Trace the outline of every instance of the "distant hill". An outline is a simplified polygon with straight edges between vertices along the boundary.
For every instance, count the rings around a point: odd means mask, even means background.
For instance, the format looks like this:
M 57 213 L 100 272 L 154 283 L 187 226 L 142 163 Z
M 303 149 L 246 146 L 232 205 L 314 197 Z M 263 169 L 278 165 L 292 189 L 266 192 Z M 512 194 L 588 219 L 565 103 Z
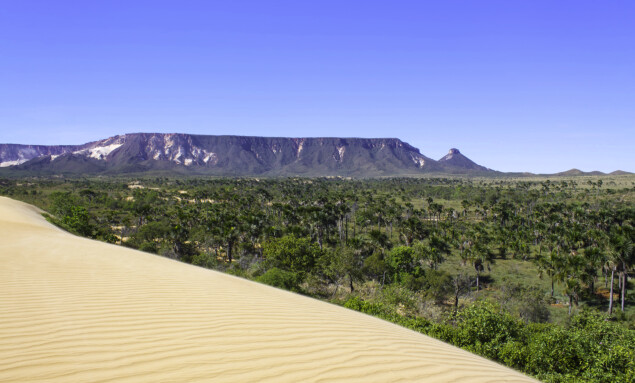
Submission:
M 438 161 L 441 166 L 451 172 L 457 169 L 465 170 L 473 172 L 492 172 L 492 170 L 485 167 L 477 164 L 462 154 L 461 154 L 459 150 L 455 148 L 450 149 L 448 154 L 447 154 Z
M 463 156 L 456 150 L 454 157 L 436 161 L 425 156 L 416 148 L 396 138 L 289 138 L 146 133 L 136 133 L 117 136 L 77 146 L 51 146 L 0 144 L 0 167 L 6 167 L 3 172 L 17 172 L 31 174 L 113 174 L 147 172 L 152 171 L 201 175 L 244 176 L 262 175 L 271 176 L 352 176 L 363 177 L 413 175 L 435 172 L 439 173 L 468 174 L 493 171 L 477 164 Z
M 630 175 L 635 174 L 630 172 L 619 170 L 617 170 L 610 173 L 608 174 L 611 175 Z
M 600 171 L 596 171 L 586 172 L 574 168 L 567 171 L 556 173 L 552 175 L 557 176 L 598 176 L 605 175 L 607 174 Z

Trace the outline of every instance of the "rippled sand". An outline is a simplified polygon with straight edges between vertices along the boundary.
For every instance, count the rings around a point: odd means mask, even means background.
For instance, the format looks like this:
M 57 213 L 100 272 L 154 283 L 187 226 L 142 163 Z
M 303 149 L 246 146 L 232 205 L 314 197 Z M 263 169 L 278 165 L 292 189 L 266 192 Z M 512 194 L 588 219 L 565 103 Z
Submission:
M 528 382 L 533 380 L 514 371 L 413 331 L 346 309 L 241 279 L 141 252 L 76 237 L 56 228 L 45 221 L 35 207 L 0 196 L 0 382 L 191 382 L 393 382 L 406 381 L 449 382 Z

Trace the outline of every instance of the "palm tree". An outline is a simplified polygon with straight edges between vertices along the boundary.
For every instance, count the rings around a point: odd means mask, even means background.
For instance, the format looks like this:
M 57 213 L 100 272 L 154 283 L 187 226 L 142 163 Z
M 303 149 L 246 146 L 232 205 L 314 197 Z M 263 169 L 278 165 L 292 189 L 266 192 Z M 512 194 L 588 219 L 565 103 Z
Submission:
M 554 287 L 556 279 L 558 279 L 562 269 L 562 260 L 558 253 L 557 249 L 554 248 L 545 254 L 538 256 L 536 262 L 539 269 L 539 276 L 541 279 L 544 273 L 549 276 L 551 280 L 551 298 L 555 297 L 554 296 Z
M 597 272 L 601 265 L 603 261 L 603 256 L 602 251 L 597 246 L 591 246 L 584 249 L 584 257 L 585 261 L 582 272 L 582 278 L 589 288 L 589 293 L 594 295 L 595 291 L 595 284 L 597 277 Z
M 616 268 L 615 264 L 611 265 L 611 273 L 610 286 L 609 305 L 609 315 L 612 315 L 613 303 L 614 294 L 613 296 L 614 283 L 614 275 Z
M 481 242 L 476 242 L 472 249 L 470 259 L 474 268 L 476 272 L 476 287 L 478 292 L 480 288 L 480 274 L 484 271 L 486 263 L 489 269 L 489 264 L 492 260 L 492 253 L 487 243 Z
M 581 288 L 581 275 L 583 271 L 585 262 L 584 258 L 575 251 L 570 251 L 569 254 L 564 257 L 564 266 L 562 275 L 562 279 L 564 283 L 564 292 L 569 298 L 569 315 L 571 315 L 573 304 L 578 302 Z
M 616 232 L 611 239 L 611 244 L 613 248 L 613 252 L 612 253 L 614 258 L 615 268 L 619 267 L 620 271 L 621 301 L 621 308 L 623 312 L 625 308 L 625 301 L 627 278 L 627 272 L 632 265 L 635 257 L 635 249 L 632 240 L 626 236 Z
M 426 243 L 419 241 L 415 242 L 412 247 L 414 251 L 415 258 L 421 262 L 427 263 L 430 269 L 436 270 L 441 263 L 445 261 L 444 255 L 450 254 L 450 249 L 447 243 L 441 237 L 434 235 Z

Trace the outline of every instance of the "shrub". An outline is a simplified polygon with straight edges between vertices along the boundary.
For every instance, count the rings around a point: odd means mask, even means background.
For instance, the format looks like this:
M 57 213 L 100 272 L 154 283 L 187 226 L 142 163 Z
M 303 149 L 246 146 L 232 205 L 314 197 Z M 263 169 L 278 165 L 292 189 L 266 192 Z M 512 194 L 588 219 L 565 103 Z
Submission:
M 357 311 L 359 311 L 370 315 L 377 316 L 384 318 L 391 316 L 391 310 L 384 305 L 380 303 L 372 303 L 364 300 L 359 297 L 355 296 L 350 298 L 344 303 L 344 307 Z
M 519 338 L 522 328 L 522 323 L 507 313 L 501 311 L 495 306 L 486 302 L 479 302 L 458 313 L 457 322 L 458 333 L 459 339 L 456 340 L 456 344 L 469 350 L 495 360 L 499 360 L 499 353 L 506 342 Z
M 535 374 L 545 373 L 570 374 L 575 374 L 588 367 L 588 357 L 585 349 L 584 340 L 575 332 L 559 326 L 549 325 L 535 327 L 536 332 L 533 333 L 529 340 L 527 347 L 527 360 L 526 371 Z
M 423 279 L 422 291 L 425 297 L 433 300 L 439 303 L 443 302 L 453 291 L 452 278 L 447 272 L 434 270 L 427 270 Z
M 296 292 L 300 292 L 299 286 L 302 280 L 302 278 L 296 273 L 289 271 L 283 270 L 275 267 L 270 269 L 261 276 L 257 278 L 257 281 L 271 286 Z
M 264 243 L 263 248 L 263 255 L 267 265 L 300 274 L 302 275 L 312 270 L 321 254 L 319 247 L 307 238 L 298 238 L 292 235 L 288 235 L 281 238 L 276 238 Z
M 148 241 L 150 242 L 145 242 L 141 243 L 138 247 L 138 250 L 151 253 L 158 254 L 159 248 L 157 243 L 153 241 Z
M 212 269 L 216 267 L 218 263 L 218 261 L 214 255 L 209 253 L 204 252 L 195 255 L 192 257 L 192 261 L 191 263 L 195 265 L 207 268 Z
M 61 221 L 64 227 L 68 228 L 72 232 L 83 236 L 90 237 L 92 236 L 94 228 L 90 222 L 90 218 L 87 209 L 81 206 L 71 206 L 70 210 L 67 214 L 63 216 Z

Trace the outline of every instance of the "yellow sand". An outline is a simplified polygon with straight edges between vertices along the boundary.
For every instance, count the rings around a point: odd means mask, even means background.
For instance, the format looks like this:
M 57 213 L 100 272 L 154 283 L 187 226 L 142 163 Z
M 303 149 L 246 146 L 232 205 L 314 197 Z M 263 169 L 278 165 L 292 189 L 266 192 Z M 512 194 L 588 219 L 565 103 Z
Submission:
M 72 236 L 47 223 L 33 206 L 0 197 L 0 382 L 186 382 L 387 382 L 410 381 L 451 382 L 527 382 L 532 380 L 516 372 L 423 335 L 375 318 L 322 302 L 216 272 L 192 266 L 149 254 Z

